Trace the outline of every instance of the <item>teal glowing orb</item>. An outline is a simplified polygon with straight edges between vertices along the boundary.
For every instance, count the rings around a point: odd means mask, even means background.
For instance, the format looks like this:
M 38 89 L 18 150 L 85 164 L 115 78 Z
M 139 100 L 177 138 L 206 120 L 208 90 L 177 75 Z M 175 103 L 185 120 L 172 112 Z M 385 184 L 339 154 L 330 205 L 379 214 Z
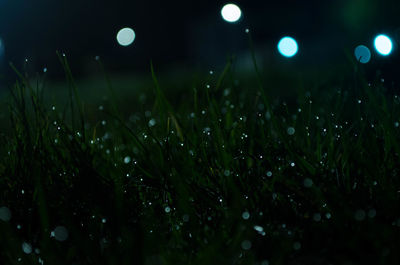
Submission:
M 127 46 L 131 45 L 134 41 L 136 36 L 134 30 L 130 28 L 124 28 L 120 30 L 117 35 L 117 39 L 118 43 L 122 46 Z
M 389 55 L 392 51 L 393 45 L 391 39 L 387 36 L 382 34 L 380 35 L 379 35 L 375 38 L 374 43 L 375 48 L 379 54 L 385 56 Z
M 363 45 L 360 45 L 355 48 L 354 54 L 358 62 L 365 64 L 369 62 L 371 58 L 371 53 L 368 47 L 367 47 Z
M 286 57 L 293 57 L 298 51 L 298 45 L 295 39 L 291 37 L 284 37 L 279 41 L 278 46 L 278 50 L 280 53 L 282 55 Z
M 232 23 L 236 22 L 241 18 L 242 14 L 241 10 L 237 5 L 233 4 L 225 4 L 221 10 L 221 15 L 223 19 L 227 22 Z

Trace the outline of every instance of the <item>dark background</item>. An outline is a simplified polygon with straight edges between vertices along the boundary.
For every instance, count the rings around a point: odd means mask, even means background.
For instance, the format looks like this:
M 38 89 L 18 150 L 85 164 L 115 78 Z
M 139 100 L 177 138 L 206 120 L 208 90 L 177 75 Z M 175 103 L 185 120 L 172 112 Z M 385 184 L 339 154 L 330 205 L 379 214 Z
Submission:
M 62 74 L 55 51 L 65 52 L 72 66 L 74 74 L 79 77 L 93 72 L 94 57 L 99 56 L 110 72 L 128 73 L 132 71 L 139 72 L 148 72 L 150 60 L 161 69 L 168 69 L 172 67 L 196 68 L 203 67 L 213 68 L 222 65 L 230 54 L 236 54 L 240 58 L 245 58 L 248 53 L 248 38 L 244 29 L 249 28 L 254 39 L 256 52 L 268 62 L 283 60 L 277 53 L 276 45 L 280 37 L 290 35 L 297 39 L 300 47 L 299 54 L 292 60 L 301 65 L 312 67 L 333 64 L 342 59 L 346 49 L 350 51 L 360 44 L 364 44 L 373 49 L 372 42 L 375 35 L 379 33 L 385 33 L 395 37 L 394 42 L 398 41 L 397 35 L 400 22 L 398 15 L 400 10 L 397 1 L 364 0 L 290 1 L 263 1 L 249 0 L 232 2 L 239 5 L 243 14 L 242 19 L 237 23 L 233 24 L 223 21 L 220 14 L 221 7 L 230 1 L 207 1 L 203 0 L 179 1 L 163 1 L 159 0 L 139 1 L 128 1 L 36 0 L 0 0 L 0 37 L 4 48 L 0 58 L 0 72 L 4 81 L 13 75 L 7 63 L 12 62 L 21 68 L 26 58 L 31 69 L 40 72 L 44 67 L 48 68 L 48 78 L 60 78 Z M 136 33 L 136 40 L 131 46 L 125 47 L 119 46 L 116 40 L 116 34 L 122 27 L 132 27 Z M 383 69 L 392 69 L 398 62 L 397 42 L 390 58 L 383 58 L 373 52 L 372 64 L 378 64 Z

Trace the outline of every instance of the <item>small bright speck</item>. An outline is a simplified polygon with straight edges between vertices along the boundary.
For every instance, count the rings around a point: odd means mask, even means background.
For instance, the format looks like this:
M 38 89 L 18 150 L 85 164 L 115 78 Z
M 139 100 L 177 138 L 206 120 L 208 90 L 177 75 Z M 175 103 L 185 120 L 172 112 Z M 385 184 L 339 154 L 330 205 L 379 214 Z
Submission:
M 242 217 L 244 220 L 248 220 L 250 216 L 249 212 L 246 211 L 242 213 Z
M 247 240 L 244 240 L 241 244 L 242 248 L 245 250 L 249 250 L 251 247 L 252 246 L 251 241 Z
M 291 37 L 284 37 L 279 41 L 278 45 L 278 49 L 281 54 L 282 55 L 286 57 L 293 57 L 298 51 L 298 45 L 296 41 L 296 40 Z
M 102 223 L 106 223 L 107 220 L 104 218 L 102 219 Z
M 289 135 L 293 135 L 295 133 L 295 129 L 293 127 L 289 127 L 287 130 L 287 132 Z
M 375 38 L 374 43 L 375 48 L 380 55 L 386 56 L 390 54 L 392 50 L 393 47 L 391 39 L 387 36 L 382 34 L 380 35 L 379 35 Z
M 117 35 L 117 39 L 118 43 L 122 46 L 127 46 L 131 45 L 134 41 L 136 36 L 134 30 L 130 28 L 124 28 L 120 30 Z
M 65 241 L 68 237 L 68 233 L 67 229 L 63 226 L 57 226 L 52 232 L 52 236 L 54 236 L 57 241 Z
M 7 222 L 8 221 L 11 219 L 11 213 L 9 209 L 9 208 L 2 206 L 4 207 L 0 207 L 0 220 Z
M 30 244 L 26 242 L 25 241 L 22 245 L 22 249 L 25 254 L 30 254 L 32 252 L 32 248 L 31 244 Z
M 165 212 L 168 213 L 171 211 L 171 208 L 168 206 L 165 207 Z
M 241 17 L 242 15 L 242 13 L 240 9 L 237 5 L 233 4 L 226 4 L 221 10 L 221 14 L 224 20 L 231 23 L 237 22 Z
M 130 163 L 131 159 L 129 156 L 126 156 L 124 159 L 124 163 L 126 164 Z
M 355 48 L 354 54 L 356 58 L 359 62 L 364 64 L 369 62 L 371 58 L 371 53 L 368 47 L 367 47 L 363 45 L 360 45 Z

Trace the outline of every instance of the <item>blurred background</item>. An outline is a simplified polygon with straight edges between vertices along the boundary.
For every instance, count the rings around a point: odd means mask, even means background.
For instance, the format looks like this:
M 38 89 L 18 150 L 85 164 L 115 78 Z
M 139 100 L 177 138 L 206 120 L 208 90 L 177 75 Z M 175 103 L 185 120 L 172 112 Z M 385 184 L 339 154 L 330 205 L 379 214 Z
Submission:
M 9 66 L 9 62 L 13 62 L 18 68 L 27 67 L 31 72 L 46 73 L 48 80 L 58 80 L 64 76 L 56 54 L 56 50 L 66 54 L 74 74 L 77 79 L 100 73 L 95 58 L 100 58 L 109 73 L 123 75 L 137 75 L 149 73 L 150 59 L 160 72 L 208 70 L 220 69 L 231 55 L 236 55 L 236 64 L 239 71 L 253 71 L 246 28 L 249 30 L 254 41 L 254 48 L 261 68 L 274 67 L 280 69 L 321 69 L 321 65 L 328 67 L 346 62 L 346 53 L 352 55 L 356 46 L 362 44 L 371 49 L 372 57 L 367 66 L 374 70 L 378 68 L 390 78 L 396 79 L 399 60 L 398 42 L 400 36 L 398 15 L 400 6 L 397 1 L 368 0 L 302 1 L 268 1 L 246 0 L 232 2 L 211 0 L 171 1 L 152 0 L 144 1 L 103 1 L 61 0 L 57 1 L 45 0 L 28 1 L 24 0 L 0 0 L 0 81 L 3 85 L 15 81 L 15 75 Z M 292 36 L 298 43 L 298 53 L 292 58 L 281 57 L 276 47 L 279 40 L 284 36 Z M 373 39 L 378 34 L 386 34 L 393 39 L 393 52 L 388 56 L 381 56 L 373 50 Z M 234 23 L 228 22 L 221 17 L 221 10 L 227 3 L 235 3 L 242 11 L 240 19 Z M 124 28 L 131 28 L 134 32 L 134 41 L 125 47 L 117 42 L 117 33 Z

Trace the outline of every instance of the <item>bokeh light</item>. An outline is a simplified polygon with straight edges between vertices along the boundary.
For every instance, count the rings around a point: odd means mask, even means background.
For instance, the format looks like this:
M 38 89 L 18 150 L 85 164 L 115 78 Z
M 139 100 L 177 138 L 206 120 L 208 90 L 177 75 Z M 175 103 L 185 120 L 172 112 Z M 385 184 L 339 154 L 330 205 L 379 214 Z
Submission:
M 278 49 L 281 54 L 282 55 L 286 57 L 291 57 L 295 55 L 298 51 L 298 45 L 295 39 L 291 37 L 284 37 L 279 41 L 278 45 Z
M 3 55 L 4 51 L 4 45 L 2 40 L 0 37 L 0 56 Z
M 117 39 L 118 43 L 122 46 L 128 46 L 132 44 L 134 42 L 136 35 L 133 29 L 129 28 L 124 28 L 120 30 L 117 35 Z
M 380 34 L 375 38 L 374 43 L 375 48 L 380 55 L 386 56 L 390 54 L 392 50 L 393 46 L 391 39 L 387 36 L 383 34 Z
M 231 23 L 237 22 L 241 17 L 242 15 L 242 13 L 240 9 L 237 5 L 233 4 L 225 4 L 221 10 L 221 14 L 224 20 Z
M 360 63 L 364 63 L 364 64 L 369 62 L 371 58 L 371 53 L 369 48 L 363 45 L 360 45 L 355 48 L 354 54 L 358 62 L 359 61 Z

